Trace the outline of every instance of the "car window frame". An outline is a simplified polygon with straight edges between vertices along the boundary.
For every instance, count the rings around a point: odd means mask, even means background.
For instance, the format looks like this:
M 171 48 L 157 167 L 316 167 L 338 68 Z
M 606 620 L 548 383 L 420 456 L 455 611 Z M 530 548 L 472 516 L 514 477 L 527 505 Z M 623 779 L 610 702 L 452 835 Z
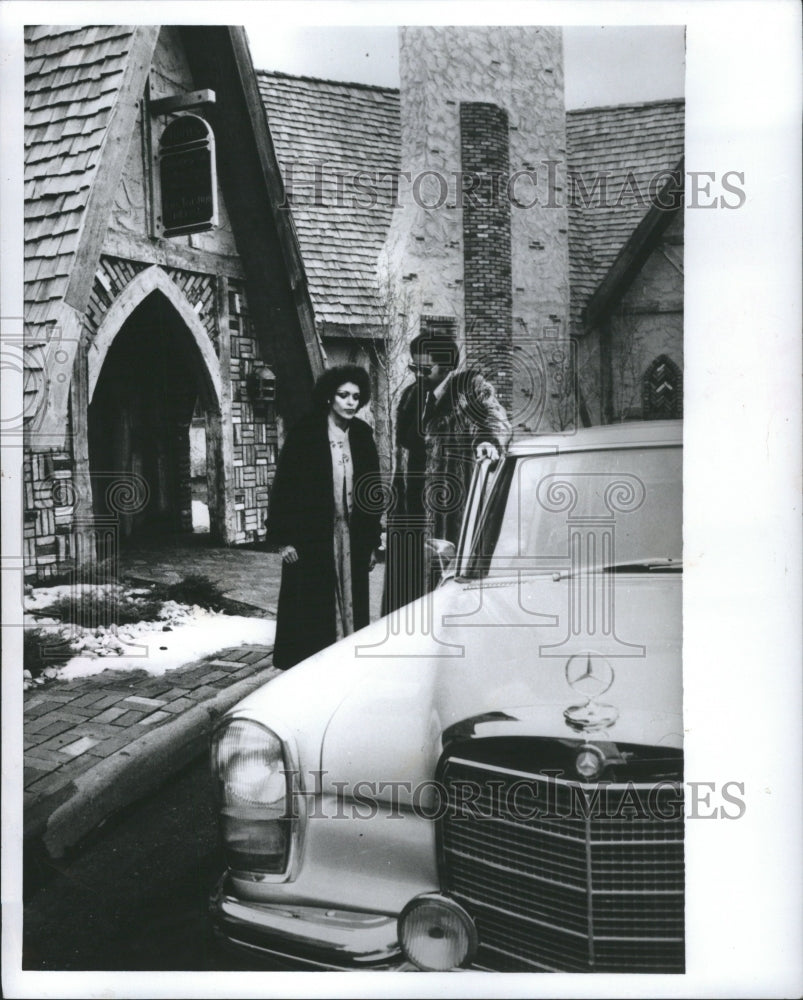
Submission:
M 457 570 L 455 575 L 458 580 L 474 581 L 486 578 L 490 572 L 493 556 L 483 556 L 477 551 L 491 511 L 499 510 L 499 522 L 496 526 L 497 537 L 493 544 L 494 551 L 503 522 L 509 497 L 499 498 L 504 489 L 509 492 L 516 466 L 523 460 L 533 458 L 555 458 L 562 454 L 613 451 L 621 452 L 633 450 L 679 450 L 682 463 L 683 441 L 663 441 L 655 443 L 641 441 L 615 442 L 608 447 L 569 448 L 565 449 L 549 447 L 526 454 L 510 454 L 496 463 L 495 473 L 488 489 L 488 479 L 483 480 L 480 498 L 484 503 L 474 517 L 469 529 L 468 517 L 464 523 L 461 535 L 461 544 L 465 543 L 465 550 L 460 552 L 460 561 L 456 563 Z M 477 481 L 479 470 L 475 470 L 472 489 Z M 545 567 L 542 572 L 548 573 L 553 571 Z

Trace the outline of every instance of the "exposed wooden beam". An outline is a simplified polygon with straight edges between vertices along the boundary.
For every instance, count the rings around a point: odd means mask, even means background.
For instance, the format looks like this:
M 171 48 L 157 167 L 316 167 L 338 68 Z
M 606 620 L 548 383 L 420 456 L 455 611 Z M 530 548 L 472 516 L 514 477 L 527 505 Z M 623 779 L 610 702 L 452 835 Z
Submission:
M 609 424 L 613 422 L 614 417 L 612 341 L 610 320 L 606 317 L 601 323 L 599 333 L 600 355 L 600 398 L 601 418 L 602 424 Z
M 65 296 L 66 303 L 80 313 L 85 311 L 112 209 L 124 168 L 154 50 L 160 30 L 158 25 L 136 26 L 134 33 L 117 99 L 108 124 L 95 177 L 83 215 L 82 229 Z
M 286 265 L 313 374 L 316 378 L 324 368 L 320 344 L 315 327 L 314 313 L 301 252 L 290 213 L 279 207 L 286 203 L 284 187 L 248 45 L 245 28 L 229 26 L 228 30 L 243 91 L 256 142 L 261 167 L 270 196 L 270 206 Z
M 181 110 L 197 107 L 207 104 L 216 103 L 216 93 L 210 89 L 203 89 L 184 94 L 178 94 L 150 100 L 149 109 L 152 115 L 158 116 Z
M 682 300 L 673 298 L 662 301 L 658 300 L 651 300 L 640 302 L 627 304 L 623 311 L 628 315 L 640 315 L 673 314 L 683 313 L 684 309 L 684 304 Z
M 197 250 L 177 244 L 166 239 L 152 239 L 134 234 L 117 232 L 110 230 L 105 237 L 102 248 L 102 253 L 123 258 L 206 273 L 213 273 L 241 279 L 245 277 L 245 272 L 239 257 L 217 253 L 207 250 Z
M 359 339 L 382 341 L 388 337 L 389 333 L 387 328 L 378 324 L 341 324 L 325 320 L 320 327 L 321 338 L 328 338 L 348 340 Z

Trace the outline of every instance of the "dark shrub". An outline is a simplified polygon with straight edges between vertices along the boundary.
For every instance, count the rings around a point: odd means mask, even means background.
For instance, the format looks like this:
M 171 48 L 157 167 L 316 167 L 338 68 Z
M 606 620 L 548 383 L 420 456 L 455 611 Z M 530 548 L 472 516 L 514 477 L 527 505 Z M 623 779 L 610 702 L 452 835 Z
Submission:
M 60 635 L 38 628 L 25 628 L 23 639 L 23 667 L 29 670 L 33 678 L 39 677 L 46 667 L 57 667 L 67 662 L 74 654 L 67 640 Z
M 206 576 L 199 574 L 191 574 L 176 583 L 152 585 L 148 594 L 137 594 L 125 593 L 119 590 L 97 589 L 82 590 L 59 598 L 34 613 L 38 617 L 52 618 L 64 624 L 74 624 L 90 629 L 114 624 L 123 625 L 144 621 L 157 621 L 165 601 L 171 600 L 180 604 L 195 605 L 212 610 L 225 610 L 229 604 L 218 586 Z
M 89 590 L 59 598 L 49 605 L 34 612 L 39 617 L 55 618 L 63 624 L 70 623 L 90 629 L 113 624 L 122 625 L 142 621 L 157 620 L 162 607 L 163 599 L 149 595 L 124 595 L 114 596 L 114 592 L 98 590 Z
M 212 610 L 221 610 L 226 604 L 226 600 L 220 587 L 207 577 L 201 574 L 189 574 L 177 583 L 157 585 L 156 591 L 163 600 L 172 600 L 182 604 L 195 605 Z

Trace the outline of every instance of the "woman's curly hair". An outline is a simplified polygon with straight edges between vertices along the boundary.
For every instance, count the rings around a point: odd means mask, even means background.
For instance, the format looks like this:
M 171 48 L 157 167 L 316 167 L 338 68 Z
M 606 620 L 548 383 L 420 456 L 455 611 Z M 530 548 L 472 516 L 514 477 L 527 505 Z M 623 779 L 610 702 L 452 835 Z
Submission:
M 367 371 L 359 365 L 351 364 L 333 367 L 324 371 L 315 384 L 312 396 L 314 410 L 320 412 L 328 410 L 334 395 L 338 388 L 346 383 L 350 382 L 357 385 L 360 393 L 360 410 L 370 402 L 371 394 L 370 379 Z

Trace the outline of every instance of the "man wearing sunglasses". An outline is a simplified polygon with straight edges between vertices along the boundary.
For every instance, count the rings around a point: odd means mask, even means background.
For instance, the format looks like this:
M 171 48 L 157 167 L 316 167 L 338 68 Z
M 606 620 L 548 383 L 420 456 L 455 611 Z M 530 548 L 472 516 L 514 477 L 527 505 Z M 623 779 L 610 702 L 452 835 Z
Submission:
M 474 462 L 485 457 L 496 462 L 504 452 L 511 437 L 511 425 L 491 383 L 480 372 L 460 365 L 457 341 L 445 333 L 423 333 L 410 343 L 411 362 L 408 367 L 416 378 L 402 393 L 396 416 L 394 491 L 395 506 L 388 518 L 387 569 L 382 613 L 387 613 L 423 595 L 435 582 L 426 555 L 426 539 L 446 539 L 456 545 Z

